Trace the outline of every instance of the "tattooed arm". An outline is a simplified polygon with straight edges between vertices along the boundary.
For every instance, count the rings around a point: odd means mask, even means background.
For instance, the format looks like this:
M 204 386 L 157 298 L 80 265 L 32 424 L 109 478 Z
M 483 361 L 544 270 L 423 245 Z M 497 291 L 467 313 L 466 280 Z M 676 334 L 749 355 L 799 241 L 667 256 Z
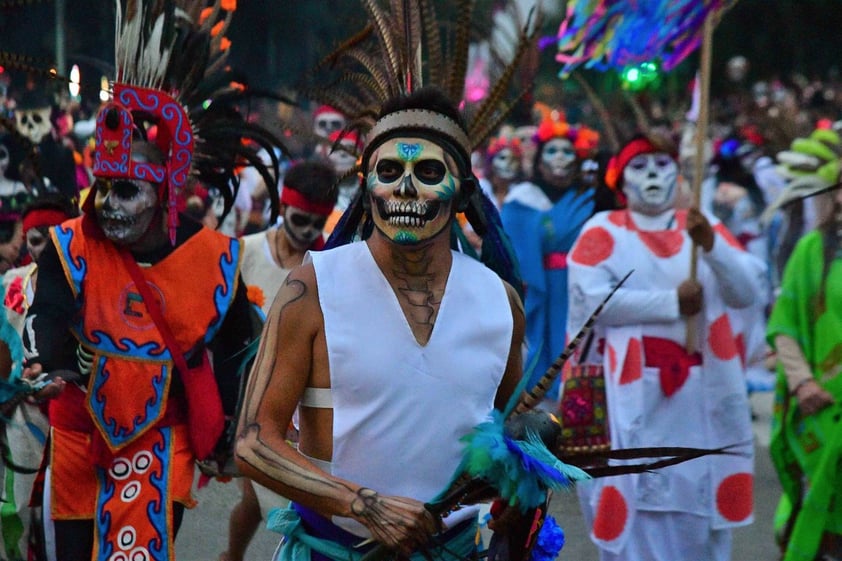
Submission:
M 329 387 L 329 375 L 322 314 L 319 304 L 314 268 L 310 263 L 292 271 L 278 293 L 265 323 L 260 348 L 251 373 L 240 420 L 236 449 L 237 465 L 245 476 L 327 517 L 334 515 L 351 517 L 367 527 L 375 539 L 405 554 L 426 543 L 438 528 L 435 520 L 421 502 L 409 498 L 385 496 L 354 483 L 336 478 L 318 468 L 285 441 L 286 430 L 305 387 Z M 330 460 L 332 441 L 332 422 L 308 423 L 302 414 L 300 449 L 310 456 Z

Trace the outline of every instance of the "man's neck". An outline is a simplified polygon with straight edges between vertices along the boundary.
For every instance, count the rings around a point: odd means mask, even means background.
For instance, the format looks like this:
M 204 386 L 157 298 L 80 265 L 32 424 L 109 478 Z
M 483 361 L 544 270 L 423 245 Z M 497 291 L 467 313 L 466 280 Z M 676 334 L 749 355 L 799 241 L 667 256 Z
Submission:
M 289 269 L 300 266 L 308 249 L 300 249 L 291 243 L 283 227 L 278 227 L 275 231 L 276 256 L 283 262 L 278 264 L 285 269 Z
M 167 233 L 158 225 L 153 225 L 137 241 L 127 246 L 129 250 L 132 254 L 138 255 L 156 253 L 170 243 Z
M 433 238 L 422 243 L 411 245 L 398 244 L 390 240 L 376 229 L 367 242 L 375 260 L 388 278 L 401 277 L 418 277 L 434 281 L 446 281 L 452 260 L 449 243 L 448 228 Z
M 410 246 L 404 246 L 391 241 L 378 231 L 374 232 L 367 242 L 374 259 L 396 295 L 407 320 L 418 343 L 425 346 L 432 333 L 446 286 L 452 262 L 452 256 L 449 246 L 448 229 L 426 243 Z

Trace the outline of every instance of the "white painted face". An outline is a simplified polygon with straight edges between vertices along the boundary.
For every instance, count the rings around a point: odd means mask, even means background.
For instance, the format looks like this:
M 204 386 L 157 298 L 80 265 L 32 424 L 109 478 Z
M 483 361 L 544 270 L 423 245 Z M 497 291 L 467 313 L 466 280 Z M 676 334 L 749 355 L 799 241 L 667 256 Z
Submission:
M 561 180 L 569 178 L 575 169 L 576 156 L 573 144 L 568 138 L 552 138 L 543 147 L 541 154 L 541 160 L 542 172 L 544 176 L 548 181 L 557 180 Z
M 674 207 L 677 193 L 676 187 L 678 172 L 678 167 L 674 158 L 667 153 L 660 152 L 637 155 L 630 159 L 623 172 L 623 189 L 628 201 L 628 207 L 632 210 L 648 215 L 654 216 Z
M 394 138 L 383 143 L 372 156 L 373 164 L 367 178 L 367 188 L 371 203 L 373 222 L 380 232 L 394 242 L 404 245 L 413 245 L 430 239 L 447 229 L 453 217 L 454 200 L 460 192 L 461 182 L 457 175 L 456 164 L 444 151 L 442 147 L 428 140 L 417 138 Z
M 283 213 L 283 226 L 288 240 L 297 250 L 305 250 L 310 248 L 322 234 L 328 217 L 321 214 L 308 212 L 292 206 L 284 205 Z
M 121 179 L 113 181 L 100 180 L 95 197 L 95 208 L 98 223 L 108 239 L 117 244 L 126 245 L 137 242 L 148 230 L 158 210 L 158 187 L 150 182 L 134 179 L 130 180 Z
M 332 164 L 337 175 L 342 175 L 350 170 L 355 166 L 357 158 L 355 154 L 356 150 L 355 141 L 348 139 L 340 142 L 338 147 L 329 153 L 328 158 Z
M 494 175 L 499 178 L 505 180 L 514 180 L 518 173 L 520 168 L 520 162 L 513 152 L 510 148 L 502 148 L 492 157 L 491 164 Z
M 25 235 L 25 242 L 28 254 L 30 255 L 33 261 L 37 262 L 40 255 L 46 246 L 49 235 L 48 233 L 49 227 L 47 226 L 29 228 Z
M 45 136 L 51 132 L 52 128 L 52 124 L 50 120 L 51 109 L 48 107 L 35 109 L 17 109 L 14 113 L 18 132 L 35 144 L 39 144 Z
M 326 111 L 321 113 L 314 118 L 314 134 L 327 138 L 331 133 L 342 130 L 346 124 L 346 120 L 344 116 L 337 112 Z

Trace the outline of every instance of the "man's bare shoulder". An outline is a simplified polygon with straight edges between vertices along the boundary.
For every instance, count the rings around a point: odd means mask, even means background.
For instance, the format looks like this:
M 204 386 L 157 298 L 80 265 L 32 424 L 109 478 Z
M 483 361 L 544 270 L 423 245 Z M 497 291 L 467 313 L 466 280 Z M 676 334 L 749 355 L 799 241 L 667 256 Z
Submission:
M 513 286 L 509 283 L 503 279 L 503 283 L 508 297 L 513 310 L 517 311 L 521 314 L 524 314 L 524 306 L 522 300 L 520 296 Z
M 268 316 L 279 318 L 293 315 L 298 319 L 307 318 L 319 305 L 315 270 L 312 263 L 305 263 L 291 270 L 284 281 L 276 295 Z

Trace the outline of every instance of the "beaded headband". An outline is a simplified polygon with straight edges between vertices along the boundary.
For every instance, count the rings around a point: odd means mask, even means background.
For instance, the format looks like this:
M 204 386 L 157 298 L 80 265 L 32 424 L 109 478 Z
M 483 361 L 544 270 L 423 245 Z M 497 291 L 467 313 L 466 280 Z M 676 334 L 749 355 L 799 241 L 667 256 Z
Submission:
M 406 109 L 387 114 L 376 122 L 368 134 L 369 146 L 374 146 L 376 138 L 400 129 L 420 129 L 443 135 L 449 139 L 462 149 L 467 158 L 471 153 L 471 143 L 465 131 L 452 119 L 438 112 L 422 109 Z

